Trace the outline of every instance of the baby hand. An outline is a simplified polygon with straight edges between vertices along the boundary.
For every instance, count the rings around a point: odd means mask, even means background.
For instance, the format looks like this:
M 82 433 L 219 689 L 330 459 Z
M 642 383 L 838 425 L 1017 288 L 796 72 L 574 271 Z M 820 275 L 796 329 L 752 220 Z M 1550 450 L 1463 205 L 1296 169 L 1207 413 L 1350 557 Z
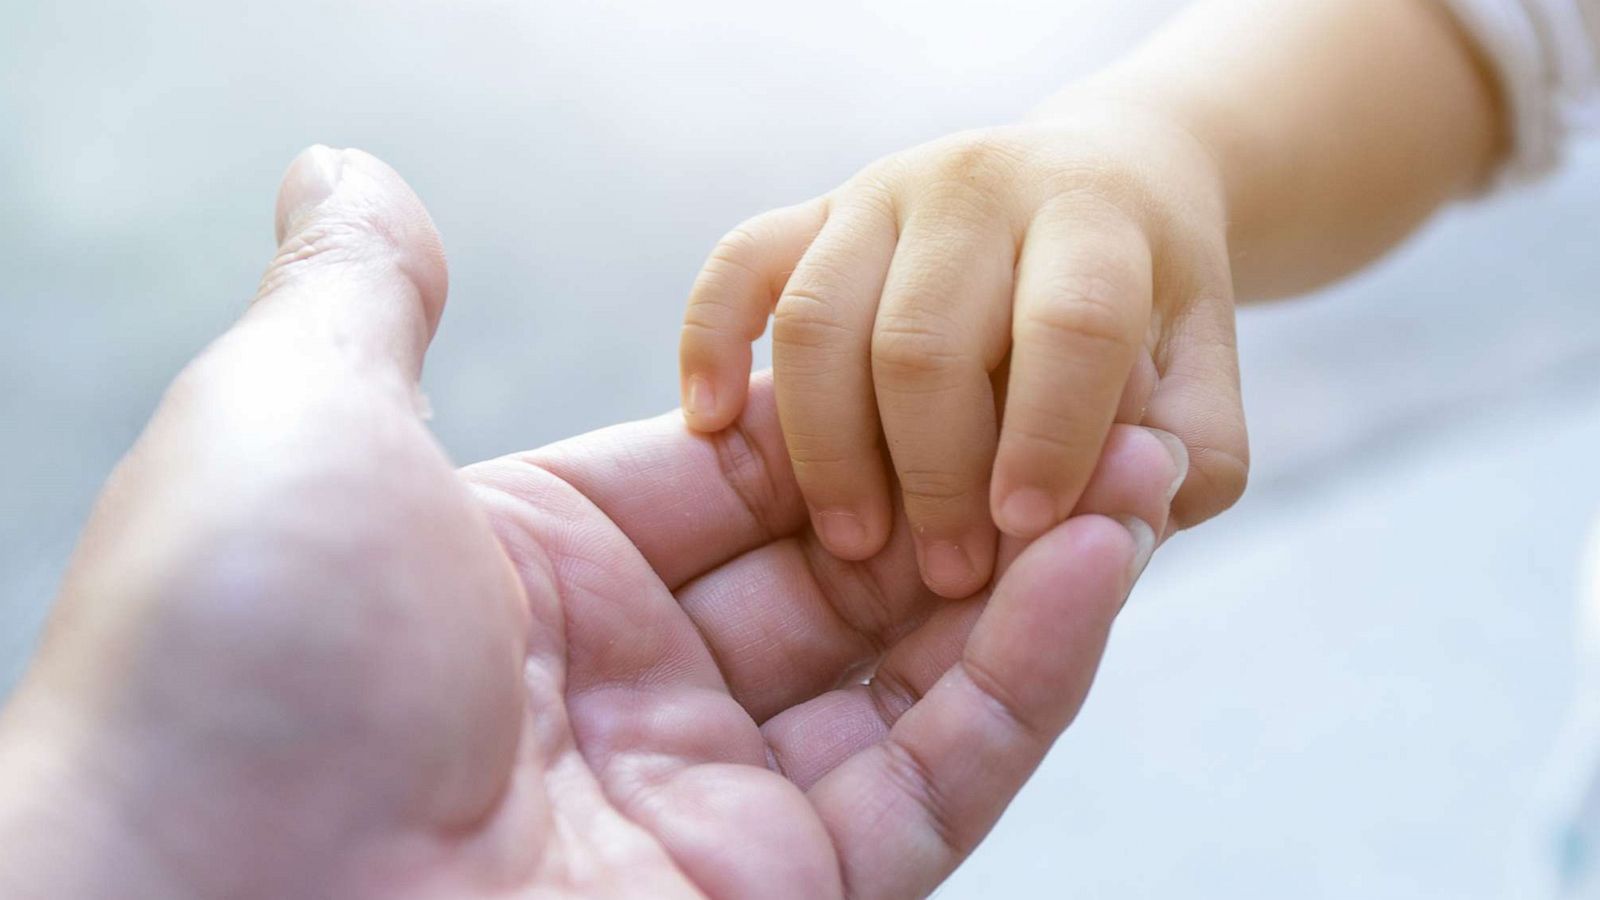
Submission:
M 1175 527 L 1190 526 L 1231 506 L 1245 487 L 1247 452 L 1234 339 L 1234 311 L 1222 186 L 1205 149 L 1183 130 L 1139 109 L 1102 102 L 1079 103 L 1048 121 L 959 134 L 882 159 L 822 198 L 757 216 L 731 231 L 712 252 L 691 293 L 680 347 L 684 408 L 690 427 L 711 432 L 730 425 L 743 407 L 753 342 L 772 315 L 776 388 L 785 440 L 816 531 L 829 551 L 845 559 L 866 559 L 884 546 L 892 523 L 890 464 L 902 494 L 925 582 L 943 597 L 966 597 L 988 581 L 995 560 L 996 530 L 1033 539 L 1069 516 L 1091 474 L 1114 420 L 1170 431 L 1185 443 L 1192 467 L 1172 506 Z

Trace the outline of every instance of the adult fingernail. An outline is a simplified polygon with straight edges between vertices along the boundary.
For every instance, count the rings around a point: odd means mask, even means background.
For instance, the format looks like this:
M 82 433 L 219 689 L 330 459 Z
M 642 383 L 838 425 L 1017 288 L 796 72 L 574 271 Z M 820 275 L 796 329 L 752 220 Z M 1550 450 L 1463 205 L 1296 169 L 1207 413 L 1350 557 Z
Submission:
M 1155 535 L 1152 527 L 1137 517 L 1123 516 L 1115 519 L 1128 530 L 1135 543 L 1135 553 L 1129 569 L 1130 585 L 1142 575 L 1152 556 L 1156 545 Z
M 1001 504 L 997 525 L 1009 534 L 1019 537 L 1029 538 L 1038 536 L 1056 524 L 1056 505 L 1053 499 L 1043 491 L 1029 488 L 1014 491 Z
M 715 389 L 709 380 L 703 376 L 696 375 L 689 378 L 685 398 L 685 411 L 692 415 L 708 415 L 715 411 Z
M 343 154 L 339 150 L 321 145 L 316 145 L 301 153 L 291 165 L 280 189 L 276 213 L 277 236 L 280 243 L 288 236 L 299 230 L 312 212 L 336 191 L 343 172 Z
M 937 541 L 927 545 L 923 553 L 924 573 L 932 584 L 951 590 L 958 590 L 970 584 L 975 577 L 976 571 L 967 552 L 955 542 Z
M 1165 446 L 1172 458 L 1176 471 L 1176 476 L 1167 491 L 1166 500 L 1169 505 L 1185 481 L 1189 467 L 1189 457 L 1187 449 L 1182 440 L 1173 433 L 1155 428 L 1149 428 L 1150 433 L 1159 439 Z
M 814 523 L 824 544 L 835 554 L 852 557 L 860 552 L 867 539 L 867 531 L 859 516 L 852 512 L 844 510 L 829 510 L 816 513 L 814 517 Z

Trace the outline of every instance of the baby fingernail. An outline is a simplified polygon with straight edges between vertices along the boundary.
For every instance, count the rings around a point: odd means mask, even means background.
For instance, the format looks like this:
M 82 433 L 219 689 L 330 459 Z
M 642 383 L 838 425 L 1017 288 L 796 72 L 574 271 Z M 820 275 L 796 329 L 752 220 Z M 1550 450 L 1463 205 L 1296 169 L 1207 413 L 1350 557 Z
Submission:
M 963 548 L 953 542 L 937 541 L 926 546 L 923 555 L 925 574 L 930 582 L 953 589 L 970 584 L 975 577 L 976 571 L 969 556 Z
M 1009 534 L 1021 537 L 1034 537 L 1046 531 L 1056 523 L 1056 505 L 1052 497 L 1038 489 L 1022 489 L 1014 492 L 1002 502 L 1000 509 L 998 526 Z
M 867 534 L 866 527 L 855 513 L 844 510 L 829 510 L 816 513 L 813 518 L 815 526 L 825 545 L 836 554 L 857 554 L 866 542 Z
M 1129 570 L 1130 584 L 1138 579 L 1148 564 L 1154 551 L 1156 543 L 1153 529 L 1141 519 L 1129 516 L 1116 518 L 1130 533 L 1135 543 L 1135 554 Z
M 708 415 L 715 411 L 715 391 L 709 380 L 702 376 L 696 375 L 689 378 L 685 398 L 685 411 L 692 415 Z

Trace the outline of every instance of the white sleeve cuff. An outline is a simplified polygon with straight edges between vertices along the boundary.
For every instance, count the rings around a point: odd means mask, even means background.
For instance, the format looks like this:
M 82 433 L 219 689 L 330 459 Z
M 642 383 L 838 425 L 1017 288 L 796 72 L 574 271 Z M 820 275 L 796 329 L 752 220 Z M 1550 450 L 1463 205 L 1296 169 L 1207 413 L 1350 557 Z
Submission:
M 1475 38 L 1497 75 L 1510 121 L 1511 152 L 1499 176 L 1501 183 L 1526 181 L 1548 172 L 1560 162 L 1569 134 L 1600 122 L 1600 0 L 1444 0 L 1468 32 Z

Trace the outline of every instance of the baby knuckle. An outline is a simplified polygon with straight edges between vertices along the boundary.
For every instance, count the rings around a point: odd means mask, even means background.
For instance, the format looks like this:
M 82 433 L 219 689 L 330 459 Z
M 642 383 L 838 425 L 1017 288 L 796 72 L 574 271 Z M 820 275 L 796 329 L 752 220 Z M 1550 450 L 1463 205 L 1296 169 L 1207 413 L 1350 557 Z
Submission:
M 833 435 L 818 436 L 808 440 L 785 433 L 785 441 L 797 476 L 808 474 L 820 469 L 823 474 L 837 474 L 840 470 L 860 461 L 845 448 L 840 447 L 837 437 Z
M 1137 310 L 1123 298 L 1127 293 L 1108 280 L 1092 276 L 1080 276 L 1059 283 L 1048 293 L 1048 299 L 1029 312 L 1024 321 L 1021 336 L 1049 345 L 1092 343 L 1118 348 L 1134 347 L 1138 342 L 1141 326 Z
M 807 289 L 791 286 L 779 301 L 774 314 L 773 327 L 773 340 L 775 344 L 804 349 L 817 349 L 835 344 L 848 337 L 849 329 L 841 320 L 834 305 L 815 292 Z
M 686 346 L 696 350 L 718 345 L 729 336 L 729 330 L 724 319 L 710 315 L 704 309 L 696 308 L 687 313 L 681 327 L 681 340 Z
M 1159 202 L 1154 194 L 1146 188 L 1142 177 L 1119 163 L 1096 156 L 1059 162 L 1040 181 L 1046 197 L 1069 202 L 1084 207 L 1100 207 L 1102 215 L 1109 219 L 1124 218 L 1130 213 Z
M 1081 440 L 1074 439 L 1074 434 L 1083 430 L 1073 428 L 1074 423 L 1058 412 L 1031 409 L 1028 423 L 1009 424 L 1003 437 L 1004 445 L 1002 453 L 1009 461 L 1018 462 L 1048 459 L 1051 463 L 1049 475 L 1055 476 L 1068 474 L 1059 470 L 1059 460 L 1079 458 L 1086 449 Z
M 742 340 L 753 340 L 759 336 L 759 330 L 765 326 L 764 320 L 754 327 L 742 326 L 741 312 L 735 302 L 729 299 L 727 292 L 706 290 L 699 290 L 693 294 L 684 314 L 681 331 L 682 340 L 693 342 L 716 342 L 735 337 Z
M 976 132 L 958 136 L 942 147 L 937 165 L 938 170 L 948 178 L 971 182 L 981 181 L 1008 174 L 1015 168 L 1020 154 L 1012 141 L 995 132 Z
M 1005 221 L 1010 197 L 1009 193 L 982 185 L 960 180 L 941 180 L 929 185 L 921 208 L 946 229 L 954 228 L 954 237 L 979 231 L 992 223 Z
M 714 248 L 707 266 L 718 266 L 736 269 L 756 275 L 756 260 L 760 257 L 763 241 L 755 232 L 755 226 L 748 222 L 736 227 L 723 236 Z
M 908 179 L 908 166 L 899 154 L 875 162 L 852 177 L 837 193 L 832 202 L 832 208 L 841 212 L 861 214 L 863 220 L 871 223 L 870 227 L 879 228 L 899 221 L 899 189 Z
M 918 380 L 961 367 L 967 360 L 967 354 L 956 336 L 923 317 L 892 315 L 880 318 L 872 336 L 871 355 L 875 377 L 890 381 Z
M 900 472 L 898 476 L 903 494 L 912 504 L 917 506 L 924 517 L 931 511 L 936 512 L 947 508 L 953 510 L 972 496 L 974 486 L 968 478 L 953 471 L 938 469 L 914 469 Z

